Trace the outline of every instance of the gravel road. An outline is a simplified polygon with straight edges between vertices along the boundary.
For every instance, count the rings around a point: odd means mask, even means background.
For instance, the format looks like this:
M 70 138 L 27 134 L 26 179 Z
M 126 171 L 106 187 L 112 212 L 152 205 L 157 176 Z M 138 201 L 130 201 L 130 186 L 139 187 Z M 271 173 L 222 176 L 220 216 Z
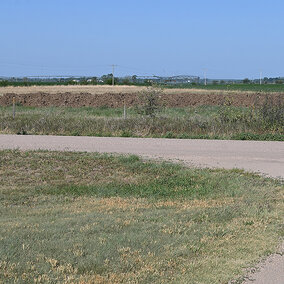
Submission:
M 175 161 L 179 160 L 191 165 L 203 167 L 213 167 L 230 169 L 233 168 L 238 168 L 267 175 L 276 178 L 284 179 L 284 142 L 241 141 L 213 140 L 189 140 L 167 139 L 120 138 L 84 137 L 50 136 L 30 136 L 8 135 L 0 135 L 0 149 L 10 149 L 33 150 L 42 149 L 49 150 L 72 151 L 103 152 L 111 153 L 134 154 L 145 157 L 166 159 Z M 281 250 L 282 255 L 274 255 L 268 258 L 265 262 L 261 264 L 259 271 L 250 275 L 248 280 L 244 283 L 265 284 L 278 284 L 283 283 L 284 275 L 284 253 L 283 246 Z
M 99 152 L 111 152 L 127 154 L 134 154 L 146 157 L 176 160 L 180 160 L 188 164 L 203 167 L 213 167 L 230 169 L 233 168 L 239 168 L 268 175 L 272 177 L 277 177 L 284 178 L 284 142 L 241 141 L 223 140 L 196 140 L 137 138 L 127 138 L 111 137 L 107 138 L 101 137 L 79 137 L 57 136 L 40 136 L 0 135 L 0 149 L 13 149 L 18 148 L 24 150 L 34 150 L 38 149 L 76 151 Z

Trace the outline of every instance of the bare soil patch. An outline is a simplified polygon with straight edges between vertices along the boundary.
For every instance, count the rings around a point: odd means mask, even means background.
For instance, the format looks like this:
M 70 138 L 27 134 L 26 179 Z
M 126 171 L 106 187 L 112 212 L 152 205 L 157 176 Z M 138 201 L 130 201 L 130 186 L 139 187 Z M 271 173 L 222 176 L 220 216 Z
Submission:
M 11 105 L 13 96 L 18 103 L 25 106 L 58 106 L 79 107 L 86 106 L 99 107 L 103 106 L 114 107 L 122 107 L 125 101 L 127 106 L 133 106 L 139 104 L 139 93 L 145 89 L 145 87 L 127 86 L 37 86 L 31 87 L 6 87 L 0 89 L 0 105 L 4 106 Z M 234 106 L 244 106 L 248 107 L 265 101 L 266 96 L 272 97 L 274 101 L 284 100 L 284 93 L 268 93 L 270 94 L 251 92 L 229 91 L 216 91 L 192 89 L 165 89 L 161 97 L 162 104 L 168 107 L 178 107 L 208 105 L 221 105 L 225 103 Z

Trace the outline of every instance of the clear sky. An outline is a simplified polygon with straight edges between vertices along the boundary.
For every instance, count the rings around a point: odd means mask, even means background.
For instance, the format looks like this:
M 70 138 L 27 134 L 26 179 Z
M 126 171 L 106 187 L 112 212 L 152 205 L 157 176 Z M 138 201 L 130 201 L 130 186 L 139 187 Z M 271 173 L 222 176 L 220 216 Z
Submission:
M 78 75 L 97 76 L 111 72 L 110 64 L 117 64 L 116 75 L 176 75 L 183 74 L 203 76 L 203 70 L 207 69 L 207 76 L 211 78 L 257 78 L 261 70 L 267 77 L 284 76 L 284 0 L 205 0 L 201 1 L 185 0 L 109 0 L 105 1 L 83 0 L 0 0 L 0 76 L 57 75 Z

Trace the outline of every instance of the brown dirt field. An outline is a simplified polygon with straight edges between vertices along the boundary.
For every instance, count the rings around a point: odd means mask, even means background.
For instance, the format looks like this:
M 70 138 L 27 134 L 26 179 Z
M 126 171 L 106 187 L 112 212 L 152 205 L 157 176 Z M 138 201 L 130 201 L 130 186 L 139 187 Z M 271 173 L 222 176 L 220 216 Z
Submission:
M 0 88 L 0 105 L 5 106 L 12 104 L 12 98 L 15 97 L 17 102 L 25 106 L 61 106 L 78 107 L 87 106 L 98 107 L 102 106 L 115 107 L 122 107 L 125 102 L 127 106 L 133 106 L 139 103 L 139 93 L 145 89 L 145 87 L 127 86 L 38 86 L 31 87 L 8 87 Z M 272 97 L 275 102 L 280 100 L 284 102 L 284 93 L 274 93 L 268 94 L 252 92 L 203 90 L 193 89 L 165 89 L 161 97 L 162 104 L 169 107 L 180 107 L 206 105 L 221 105 L 226 102 L 234 106 L 252 106 L 264 102 L 266 96 Z

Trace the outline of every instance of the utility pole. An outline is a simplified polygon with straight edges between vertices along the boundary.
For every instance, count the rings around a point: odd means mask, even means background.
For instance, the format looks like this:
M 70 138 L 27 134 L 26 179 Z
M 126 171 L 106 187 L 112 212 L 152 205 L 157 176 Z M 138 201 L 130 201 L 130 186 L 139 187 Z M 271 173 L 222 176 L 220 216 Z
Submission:
M 207 84 L 206 71 L 208 70 L 204 69 L 204 83 L 205 87 Z
M 119 66 L 117 65 L 113 64 L 111 65 L 112 67 L 112 86 L 114 86 L 114 73 L 115 67 Z
M 262 71 L 260 71 L 260 80 L 259 81 L 261 86 L 262 82 Z
M 13 119 L 15 119 L 15 97 L 13 97 Z
M 124 104 L 123 113 L 123 117 L 125 120 L 127 115 L 126 112 L 126 104 L 124 99 Z

